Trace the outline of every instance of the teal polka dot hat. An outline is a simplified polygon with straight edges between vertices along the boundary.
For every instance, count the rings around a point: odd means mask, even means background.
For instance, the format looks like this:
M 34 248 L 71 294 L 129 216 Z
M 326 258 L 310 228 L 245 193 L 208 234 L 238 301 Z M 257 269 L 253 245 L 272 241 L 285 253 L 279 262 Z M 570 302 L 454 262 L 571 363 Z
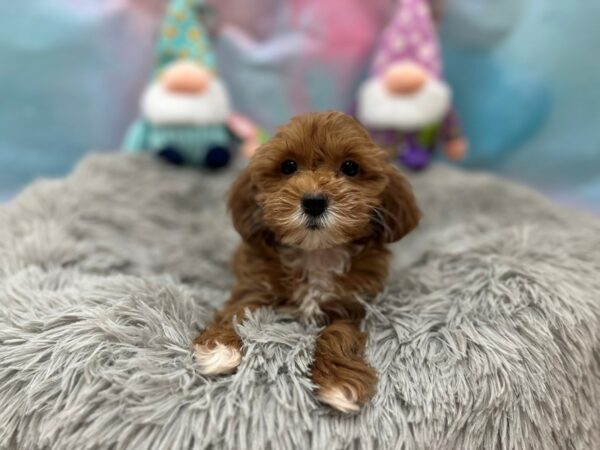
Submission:
M 210 19 L 210 11 L 204 4 L 203 0 L 170 0 L 161 28 L 157 48 L 157 61 L 155 75 L 160 74 L 164 68 L 172 62 L 181 59 L 186 59 L 198 62 L 210 70 L 215 71 L 215 59 L 210 38 L 206 29 L 206 21 Z

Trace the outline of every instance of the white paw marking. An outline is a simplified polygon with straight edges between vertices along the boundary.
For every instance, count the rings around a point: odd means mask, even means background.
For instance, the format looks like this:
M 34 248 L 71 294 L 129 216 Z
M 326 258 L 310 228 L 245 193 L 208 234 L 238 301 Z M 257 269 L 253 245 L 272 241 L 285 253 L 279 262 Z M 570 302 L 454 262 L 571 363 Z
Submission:
M 211 348 L 205 345 L 195 345 L 195 355 L 196 361 L 200 368 L 201 373 L 205 375 L 217 375 L 231 373 L 239 366 L 242 356 L 239 350 L 217 342 L 215 347 Z
M 357 402 L 357 397 L 355 393 L 349 389 L 345 389 L 337 387 L 331 387 L 333 388 L 321 389 L 318 396 L 319 400 L 331 406 L 336 409 L 345 413 L 357 412 L 360 408 Z

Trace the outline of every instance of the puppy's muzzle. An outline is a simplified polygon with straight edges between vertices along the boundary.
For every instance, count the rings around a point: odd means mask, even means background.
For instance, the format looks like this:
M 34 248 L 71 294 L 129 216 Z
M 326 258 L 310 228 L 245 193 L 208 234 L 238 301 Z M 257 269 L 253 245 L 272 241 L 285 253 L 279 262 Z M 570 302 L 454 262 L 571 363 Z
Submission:
M 302 199 L 302 208 L 305 214 L 306 214 L 310 217 L 315 218 L 322 216 L 327 209 L 328 205 L 328 201 L 326 197 L 322 194 L 305 194 Z

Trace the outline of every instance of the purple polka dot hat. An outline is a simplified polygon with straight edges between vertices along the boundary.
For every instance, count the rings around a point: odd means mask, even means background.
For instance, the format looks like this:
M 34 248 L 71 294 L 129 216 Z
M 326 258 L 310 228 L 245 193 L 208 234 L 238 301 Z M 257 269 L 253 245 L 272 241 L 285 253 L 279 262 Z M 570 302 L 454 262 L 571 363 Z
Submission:
M 377 76 L 383 73 L 390 65 L 406 61 L 416 63 L 425 68 L 430 75 L 440 80 L 442 73 L 439 39 L 428 0 L 398 0 L 395 13 L 383 33 L 374 57 L 371 69 L 371 75 Z

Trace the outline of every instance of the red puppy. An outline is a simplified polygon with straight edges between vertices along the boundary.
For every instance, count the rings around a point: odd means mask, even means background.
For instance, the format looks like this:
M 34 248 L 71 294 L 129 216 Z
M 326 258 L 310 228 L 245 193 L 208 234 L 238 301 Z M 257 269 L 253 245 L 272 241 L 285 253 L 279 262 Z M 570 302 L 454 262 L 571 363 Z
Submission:
M 318 399 L 342 411 L 355 411 L 373 395 L 377 381 L 376 373 L 364 360 L 365 335 L 359 328 L 365 313 L 359 300 L 368 301 L 382 291 L 387 277 L 390 255 L 385 244 L 399 240 L 417 225 L 420 215 L 414 196 L 407 182 L 388 160 L 387 153 L 373 143 L 364 129 L 351 117 L 339 112 L 324 112 L 298 116 L 280 128 L 275 136 L 258 150 L 232 187 L 229 202 L 234 224 L 243 241 L 234 257 L 234 269 L 237 280 L 230 299 L 216 315 L 213 321 L 195 341 L 196 359 L 204 374 L 222 374 L 234 371 L 241 361 L 242 343 L 234 328 L 234 320 L 242 321 L 246 311 L 262 307 L 294 309 L 299 315 L 315 317 L 327 325 L 317 338 L 312 377 L 318 388 Z

